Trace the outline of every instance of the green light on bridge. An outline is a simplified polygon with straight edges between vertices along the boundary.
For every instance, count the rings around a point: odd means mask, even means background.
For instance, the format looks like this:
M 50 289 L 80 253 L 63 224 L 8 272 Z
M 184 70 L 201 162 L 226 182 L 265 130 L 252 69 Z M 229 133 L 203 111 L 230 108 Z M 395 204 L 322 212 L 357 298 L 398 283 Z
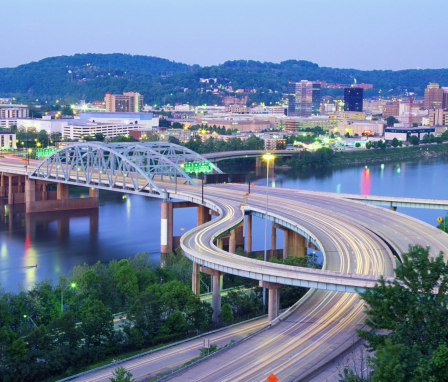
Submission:
M 181 165 L 181 166 L 186 173 L 210 173 L 212 172 L 212 168 L 210 163 L 205 161 L 203 162 L 199 162 L 196 161 L 192 162 L 186 162 Z

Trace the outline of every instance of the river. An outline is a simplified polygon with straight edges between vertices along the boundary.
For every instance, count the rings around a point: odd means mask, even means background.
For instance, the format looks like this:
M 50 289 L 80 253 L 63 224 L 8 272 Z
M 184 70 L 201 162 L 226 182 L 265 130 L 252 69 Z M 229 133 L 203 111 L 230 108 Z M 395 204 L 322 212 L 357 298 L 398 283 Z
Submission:
M 56 282 L 62 273 L 67 274 L 74 266 L 84 263 L 92 264 L 98 261 L 106 262 L 111 260 L 130 257 L 140 252 L 147 252 L 154 263 L 159 262 L 160 236 L 160 200 L 133 195 L 124 197 L 118 193 L 101 191 L 100 196 L 100 205 L 99 210 L 75 213 L 41 214 L 26 215 L 21 205 L 11 209 L 6 205 L 0 205 L 0 284 L 5 290 L 14 292 L 32 287 L 34 283 L 45 280 Z M 423 160 L 414 162 L 381 164 L 372 166 L 332 169 L 310 173 L 292 170 L 276 170 L 270 173 L 269 185 L 273 187 L 292 188 L 332 192 L 415 197 L 441 199 L 446 199 L 448 164 L 447 160 Z M 195 225 L 196 220 L 194 208 L 174 209 L 174 235 L 180 235 Z M 437 216 L 444 216 L 446 212 L 437 210 L 411 209 L 399 208 L 399 212 L 405 213 L 436 226 Z M 264 235 L 253 235 L 259 237 L 254 243 L 254 250 L 262 249 L 264 244 Z M 254 230 L 263 232 L 263 221 L 254 218 Z M 266 176 L 252 181 L 256 184 L 266 185 Z M 281 235 L 277 235 L 280 247 Z

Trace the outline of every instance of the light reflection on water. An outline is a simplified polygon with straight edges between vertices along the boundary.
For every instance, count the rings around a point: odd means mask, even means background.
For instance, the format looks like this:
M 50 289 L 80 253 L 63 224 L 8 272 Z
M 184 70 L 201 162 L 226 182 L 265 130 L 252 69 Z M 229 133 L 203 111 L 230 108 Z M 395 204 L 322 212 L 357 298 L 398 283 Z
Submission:
M 54 214 L 40 214 L 26 215 L 23 211 L 23 206 L 16 206 L 12 209 L 2 205 L 0 212 L 0 283 L 7 290 L 16 291 L 21 287 L 28 288 L 35 282 L 45 280 L 57 281 L 61 273 L 68 273 L 74 266 L 84 263 L 92 264 L 98 261 L 106 261 L 130 257 L 139 252 L 149 252 L 151 260 L 155 263 L 159 261 L 160 237 L 160 200 L 130 195 L 123 199 L 121 194 L 109 192 L 101 192 L 99 210 Z M 332 192 L 448 199 L 445 194 L 447 187 L 448 161 L 438 161 L 369 165 L 368 170 L 363 166 L 353 168 L 319 171 L 309 174 L 302 171 L 270 171 L 270 186 L 279 188 L 283 187 Z M 179 235 L 194 227 L 196 220 L 196 208 L 174 209 L 174 235 Z M 445 216 L 445 211 L 398 208 L 399 212 L 403 212 L 435 225 L 437 216 Z M 254 229 L 260 235 L 254 235 L 253 250 L 261 250 L 264 246 L 264 223 L 254 220 Z M 262 176 L 253 182 L 260 185 L 266 185 L 266 177 Z M 278 248 L 282 247 L 282 235 L 277 234 Z

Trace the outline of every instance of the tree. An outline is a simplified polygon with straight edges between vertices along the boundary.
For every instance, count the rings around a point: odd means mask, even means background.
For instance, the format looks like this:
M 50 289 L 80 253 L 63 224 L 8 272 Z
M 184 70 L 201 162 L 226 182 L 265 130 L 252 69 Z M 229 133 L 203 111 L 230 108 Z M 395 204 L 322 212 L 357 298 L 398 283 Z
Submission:
M 419 145 L 419 140 L 418 136 L 414 135 L 413 135 L 409 137 L 409 143 L 415 146 L 418 145 Z
M 394 124 L 399 122 L 394 116 L 390 116 L 386 118 L 387 127 L 388 126 L 393 126 Z
M 402 254 L 402 262 L 396 269 L 396 279 L 390 283 L 381 278 L 378 285 L 360 294 L 367 304 L 367 318 L 365 323 L 368 329 L 358 331 L 359 336 L 366 340 L 370 351 L 376 351 L 372 361 L 374 368 L 372 375 L 372 381 L 382 381 L 386 380 L 401 381 L 438 381 L 439 376 L 447 373 L 448 368 L 448 328 L 445 324 L 448 319 L 448 265 L 441 254 L 430 259 L 429 248 L 418 246 L 410 246 L 408 253 Z
M 113 376 L 114 377 L 110 378 L 110 382 L 131 382 L 135 381 L 132 377 L 132 373 L 127 370 L 123 367 L 122 368 L 121 366 L 116 368 L 113 372 Z
M 356 148 L 358 148 L 362 145 L 358 142 L 356 142 L 355 145 Z
M 372 144 L 369 140 L 368 142 L 367 140 L 365 148 L 368 149 L 372 148 Z
M 70 105 L 66 105 L 62 108 L 61 113 L 62 115 L 67 116 L 73 116 L 73 111 Z
M 395 137 L 394 137 L 391 142 L 392 147 L 394 147 L 395 148 L 399 146 L 399 140 Z
M 233 316 L 233 311 L 231 306 L 229 305 L 231 304 L 225 303 L 221 308 L 220 317 L 223 322 L 229 322 L 233 321 L 234 317 Z
M 173 136 L 169 136 L 168 141 L 169 143 L 180 144 L 180 143 L 179 139 Z

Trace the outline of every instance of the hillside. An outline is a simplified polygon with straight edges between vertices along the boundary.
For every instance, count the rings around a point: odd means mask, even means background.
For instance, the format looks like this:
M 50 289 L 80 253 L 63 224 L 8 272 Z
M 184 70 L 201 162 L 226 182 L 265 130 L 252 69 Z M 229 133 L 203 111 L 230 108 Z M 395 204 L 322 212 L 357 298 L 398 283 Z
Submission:
M 132 90 L 141 92 L 145 97 L 145 103 L 152 104 L 184 102 L 195 104 L 219 104 L 223 96 L 230 95 L 237 89 L 253 90 L 247 94 L 251 102 L 277 102 L 286 90 L 288 81 L 297 81 L 304 79 L 343 83 L 352 83 L 354 78 L 359 82 L 372 83 L 375 89 L 367 91 L 365 95 L 397 95 L 409 90 L 421 96 L 428 82 L 433 81 L 448 86 L 448 69 L 402 70 L 398 71 L 380 70 L 367 71 L 321 67 L 311 62 L 291 60 L 275 63 L 239 60 L 226 62 L 222 65 L 203 67 L 197 65 L 191 66 L 156 57 L 136 56 L 125 54 L 78 54 L 71 56 L 52 57 L 13 68 L 0 69 L 0 97 L 13 96 L 20 100 L 31 101 L 36 99 L 52 102 L 59 99 L 69 103 L 83 98 L 87 101 L 102 99 L 106 92 L 119 93 Z M 200 82 L 200 78 L 215 78 L 217 83 Z M 341 94 L 340 90 L 324 90 L 331 94 Z

